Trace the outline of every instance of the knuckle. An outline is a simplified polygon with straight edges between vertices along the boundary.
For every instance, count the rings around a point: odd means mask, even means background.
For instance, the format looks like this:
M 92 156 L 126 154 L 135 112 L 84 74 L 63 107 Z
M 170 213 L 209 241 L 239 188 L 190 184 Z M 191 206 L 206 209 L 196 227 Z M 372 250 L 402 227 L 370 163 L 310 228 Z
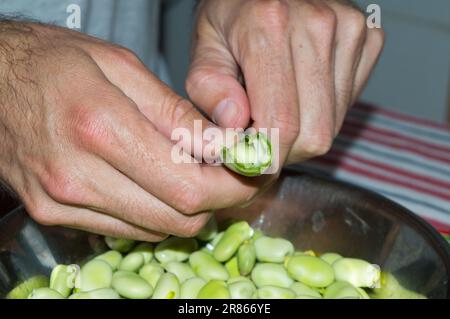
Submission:
M 31 218 L 37 222 L 37 223 L 42 225 L 49 226 L 57 225 L 56 221 L 53 217 L 51 213 L 51 209 L 48 204 L 44 201 L 32 201 L 31 203 L 27 203 L 25 204 L 27 211 Z
M 83 191 L 81 184 L 78 180 L 77 176 L 66 169 L 54 169 L 48 173 L 46 178 L 44 178 L 41 182 L 44 189 L 51 198 L 58 202 L 65 203 L 76 203 L 79 201 Z
M 161 116 L 169 120 L 169 123 L 171 123 L 172 127 L 178 127 L 182 126 L 182 123 L 186 123 L 192 115 L 192 113 L 194 110 L 192 103 L 187 100 L 176 95 L 171 96 L 167 97 L 163 107 L 161 109 L 164 114 L 161 114 Z
M 274 127 L 280 129 L 280 135 L 283 135 L 283 141 L 287 141 L 287 143 L 292 143 L 296 139 L 300 132 L 300 126 L 299 121 L 297 117 L 292 115 L 289 111 L 283 111 L 282 109 L 278 109 L 276 114 L 272 114 L 270 121 Z
M 188 237 L 195 237 L 206 224 L 208 220 L 207 216 L 206 215 L 204 216 L 196 216 L 192 217 L 190 221 L 188 222 L 186 226 L 182 231 L 182 235 Z
M 320 7 L 316 6 L 311 6 L 310 10 L 306 16 L 306 28 L 307 32 L 315 36 L 326 39 L 333 38 L 337 27 L 337 18 L 335 12 L 330 8 L 323 6 Z
M 343 20 L 345 24 L 345 29 L 346 35 L 350 37 L 359 39 L 365 35 L 366 27 L 366 19 L 363 13 L 358 10 L 351 8 L 343 13 Z
M 326 133 L 316 134 L 312 135 L 305 139 L 307 142 L 302 145 L 304 151 L 307 155 L 312 157 L 316 156 L 320 156 L 326 154 L 330 149 L 332 145 L 333 139 L 333 134 L 330 132 L 324 132 Z
M 262 1 L 258 1 L 253 5 L 252 9 L 253 16 L 257 19 L 255 20 L 259 22 L 263 21 L 264 23 L 259 23 L 260 26 L 266 30 L 271 34 L 283 33 L 287 30 L 289 20 L 288 15 L 288 7 L 282 2 L 278 0 L 264 0 Z
M 109 142 L 112 134 L 111 125 L 111 117 L 105 113 L 107 112 L 100 112 L 97 108 L 75 107 L 74 113 L 71 117 L 71 120 L 73 128 L 75 141 L 87 146 L 95 146 L 106 144 Z
M 135 67 L 141 66 L 142 63 L 135 53 L 131 50 L 122 46 L 115 46 L 111 49 L 112 57 L 113 59 L 118 62 L 126 66 Z
M 205 202 L 205 197 L 204 192 L 202 192 L 197 183 L 192 183 L 192 181 L 186 181 L 181 184 L 176 191 L 175 200 L 178 210 L 183 214 L 187 215 L 191 215 L 197 213 L 202 210 Z
M 217 70 L 215 71 L 209 68 L 203 67 L 202 68 L 198 67 L 194 69 L 192 69 L 189 73 L 185 83 L 185 88 L 187 93 L 190 95 L 194 94 L 197 89 L 204 87 L 204 85 L 210 81 L 215 74 L 217 74 Z

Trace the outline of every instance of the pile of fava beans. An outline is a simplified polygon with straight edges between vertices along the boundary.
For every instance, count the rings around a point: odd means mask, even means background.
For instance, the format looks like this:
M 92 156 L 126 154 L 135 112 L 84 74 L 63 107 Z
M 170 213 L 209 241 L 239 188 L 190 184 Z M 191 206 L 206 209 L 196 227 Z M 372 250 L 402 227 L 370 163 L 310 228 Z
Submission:
M 54 299 L 68 298 L 73 299 L 206 299 L 210 298 L 229 299 L 317 299 L 321 298 L 332 299 L 350 298 L 354 299 L 383 298 L 395 297 L 400 298 L 424 298 L 401 287 L 392 275 L 381 272 L 379 267 L 365 260 L 345 257 L 333 252 L 329 252 L 318 255 L 312 251 L 297 251 L 292 243 L 285 239 L 266 236 L 261 231 L 252 229 L 246 221 L 234 221 L 223 231 L 219 232 L 215 218 L 211 220 L 196 238 L 170 237 L 159 243 L 136 242 L 131 240 L 106 237 L 105 241 L 110 250 L 99 255 L 80 266 L 76 265 L 58 265 L 53 268 L 49 280 L 42 276 L 33 277 L 10 292 L 7 298 Z M 383 284 L 388 283 L 388 289 L 382 289 Z

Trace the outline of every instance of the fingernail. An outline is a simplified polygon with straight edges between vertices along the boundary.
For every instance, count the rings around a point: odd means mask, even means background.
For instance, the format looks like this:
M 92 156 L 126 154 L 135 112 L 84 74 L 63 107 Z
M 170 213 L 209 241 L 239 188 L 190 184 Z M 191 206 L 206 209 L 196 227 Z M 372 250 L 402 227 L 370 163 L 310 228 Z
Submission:
M 225 127 L 234 125 L 239 119 L 240 114 L 240 110 L 236 103 L 229 99 L 223 99 L 217 106 L 213 112 L 212 116 L 212 120 L 221 127 Z

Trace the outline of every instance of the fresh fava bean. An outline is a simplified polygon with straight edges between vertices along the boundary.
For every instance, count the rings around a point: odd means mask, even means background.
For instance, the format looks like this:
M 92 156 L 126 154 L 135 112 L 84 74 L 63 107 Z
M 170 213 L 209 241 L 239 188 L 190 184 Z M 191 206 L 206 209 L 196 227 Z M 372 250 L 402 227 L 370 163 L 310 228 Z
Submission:
M 198 249 L 198 245 L 197 241 L 193 238 L 186 238 L 170 237 L 159 243 L 156 247 L 154 254 L 156 258 L 160 263 L 165 264 L 172 261 L 176 261 L 181 262 L 187 260 L 189 257 L 189 255 Z
M 257 290 L 254 284 L 250 281 L 241 280 L 228 285 L 228 289 L 230 293 L 230 297 L 233 299 L 252 299 L 255 294 Z
M 225 266 L 228 272 L 230 277 L 235 277 L 240 275 L 238 266 L 238 262 L 237 257 L 234 257 L 225 263 Z
M 260 237 L 264 236 L 264 234 L 261 230 L 257 229 L 258 230 L 254 230 L 253 235 L 251 238 L 252 243 L 253 242 L 260 238 Z
M 258 298 L 263 299 L 292 299 L 296 297 L 296 296 L 295 292 L 288 288 L 284 288 L 277 286 L 272 286 L 268 285 L 270 286 L 266 286 L 259 288 L 257 292 Z
M 240 245 L 246 240 L 250 238 L 253 234 L 253 230 L 246 221 L 242 221 L 236 223 L 232 225 L 227 229 L 222 237 L 215 247 L 213 253 L 215 259 L 221 262 L 224 262 L 230 259 L 237 251 Z
M 55 290 L 60 293 L 64 297 L 68 297 L 72 291 L 75 286 L 75 280 L 80 270 L 79 265 L 57 265 L 52 271 L 50 278 L 49 288 Z
M 139 252 L 131 252 L 125 256 L 122 260 L 118 268 L 120 270 L 130 271 L 135 272 L 139 270 L 144 264 L 145 260 L 143 254 Z
M 197 298 L 197 296 L 202 287 L 206 284 L 206 281 L 199 277 L 195 277 L 193 278 L 187 279 L 186 281 L 182 283 L 180 291 L 180 299 L 193 299 Z
M 222 232 L 220 232 L 207 244 L 206 244 L 205 248 L 209 250 L 211 253 L 215 250 L 214 249 L 223 236 L 224 234 L 223 230 Z
M 299 256 L 294 256 L 289 259 L 286 267 L 289 274 L 292 278 L 305 284 L 312 287 L 325 287 L 329 285 L 334 281 L 335 277 L 333 269 L 328 263 L 317 257 L 310 256 L 306 255 L 301 255 Z
M 380 270 L 378 266 L 371 264 L 365 260 L 350 258 L 341 258 L 333 263 L 333 268 L 336 276 L 336 280 L 349 282 L 351 284 L 355 287 L 375 287 L 379 283 L 380 277 Z
M 33 290 L 28 297 L 28 299 L 64 299 L 64 298 L 60 293 L 55 290 L 48 288 L 42 287 L 44 288 L 38 288 Z
M 97 259 L 93 259 L 87 263 L 82 267 L 78 277 L 79 277 L 79 283 L 78 281 L 80 291 L 87 291 L 104 288 L 109 288 L 111 285 L 113 273 L 111 266 L 106 262 L 102 260 Z
M 216 217 L 212 216 L 207 223 L 200 231 L 196 236 L 199 240 L 204 241 L 209 241 L 213 239 L 218 233 L 218 227 Z
M 198 294 L 197 298 L 200 299 L 229 299 L 230 297 L 230 293 L 225 282 L 220 280 L 211 280 L 205 285 L 201 288 Z
M 177 278 L 174 274 L 170 273 L 165 273 L 159 279 L 154 291 L 152 298 L 155 299 L 178 299 L 180 295 L 180 284 Z
M 246 242 L 241 245 L 238 251 L 237 256 L 238 269 L 240 274 L 244 276 L 250 274 L 256 262 L 256 253 L 255 248 L 253 244 L 249 242 Z
M 325 261 L 331 265 L 337 260 L 343 258 L 342 256 L 336 253 L 325 253 L 321 255 L 320 258 Z
M 144 264 L 146 264 L 153 260 L 153 255 L 154 251 L 153 246 L 151 243 L 141 242 L 143 243 L 139 243 L 131 252 L 138 252 L 142 254 L 144 259 Z
M 103 289 L 98 289 L 87 292 L 79 292 L 74 294 L 69 297 L 69 299 L 120 299 L 120 297 L 118 293 L 114 290 L 110 288 L 101 288 Z
M 104 238 L 107 245 L 110 249 L 118 251 L 122 253 L 126 253 L 128 252 L 135 246 L 136 242 L 133 240 L 128 239 L 124 239 L 109 237 L 108 236 Z
M 294 247 L 290 241 L 280 238 L 274 238 L 263 236 L 254 241 L 254 245 L 256 253 L 256 257 L 259 261 L 263 262 L 267 262 L 282 263 L 285 259 L 286 256 L 292 255 L 294 251 Z
M 297 296 L 308 296 L 316 298 L 322 298 L 321 294 L 316 290 L 302 283 L 298 282 L 294 282 L 289 288 L 295 292 Z
M 356 288 L 359 293 L 360 294 L 362 299 L 370 299 L 370 297 L 365 290 L 359 287 Z
M 326 299 L 361 299 L 362 297 L 356 288 L 354 287 L 350 284 L 346 282 L 340 281 L 336 281 L 325 289 L 323 296 Z
M 285 268 L 281 264 L 267 263 L 258 263 L 254 268 L 251 274 L 251 277 L 253 281 L 258 288 L 268 285 L 272 286 L 276 286 L 286 288 L 290 287 L 292 285 L 293 281 L 289 276 Z
M 224 266 L 216 260 L 215 261 L 214 257 L 204 252 L 198 251 L 190 255 L 189 262 L 192 268 L 197 275 L 207 281 L 215 279 L 218 280 L 224 280 L 224 281 L 228 280 L 229 276 L 228 272 Z
M 112 288 L 121 296 L 125 298 L 132 299 L 147 299 L 151 297 L 153 292 L 153 287 L 144 279 L 135 273 L 130 271 L 120 270 L 113 274 L 112 283 Z
M 143 278 L 153 287 L 155 287 L 162 274 L 165 272 L 163 267 L 160 264 L 151 262 L 145 265 L 140 269 L 139 274 L 139 275 Z
M 35 276 L 23 282 L 18 285 L 12 290 L 7 294 L 6 299 L 27 299 L 31 292 L 35 289 L 39 288 L 48 287 L 49 285 L 49 280 L 46 276 L 38 275 L 40 276 Z
M 114 272 L 117 269 L 123 258 L 120 252 L 114 250 L 110 250 L 100 255 L 95 258 L 96 259 L 102 260 L 106 262 L 110 265 Z
M 243 281 L 253 282 L 247 277 L 241 276 L 238 276 L 230 278 L 227 282 L 228 285 L 230 285 L 236 282 Z
M 182 283 L 187 280 L 196 276 L 189 264 L 180 262 L 174 262 L 176 261 L 172 262 L 168 262 L 164 267 L 166 271 L 172 273 L 176 276 L 180 283 Z
M 403 287 L 393 274 L 385 272 L 381 272 L 380 281 L 380 287 L 377 287 L 371 290 L 370 297 L 377 299 L 426 299 L 427 297 L 423 295 Z

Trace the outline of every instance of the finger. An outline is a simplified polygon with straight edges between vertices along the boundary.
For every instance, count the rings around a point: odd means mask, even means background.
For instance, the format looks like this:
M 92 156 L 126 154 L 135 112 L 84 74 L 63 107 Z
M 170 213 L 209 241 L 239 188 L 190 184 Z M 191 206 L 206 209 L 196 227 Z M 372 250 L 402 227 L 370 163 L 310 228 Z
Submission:
M 248 126 L 250 115 L 250 111 L 246 93 L 242 85 L 238 79 L 239 73 L 239 69 L 231 53 L 221 43 L 219 39 L 216 39 L 218 33 L 206 31 L 199 33 L 194 45 L 192 61 L 186 82 L 186 90 L 191 100 L 205 112 L 208 114 L 211 119 L 221 127 L 244 128 Z M 197 28 L 211 28 L 210 24 L 202 22 L 203 18 L 199 18 L 198 24 Z
M 335 68 L 334 77 L 335 75 L 336 107 L 336 116 L 335 135 L 338 133 L 348 109 L 351 105 L 352 100 L 355 74 L 360 60 L 367 30 L 365 17 L 362 12 L 352 6 L 336 1 L 331 1 L 326 3 L 334 10 L 337 19 L 336 36 Z
M 359 96 L 364 88 L 372 71 L 375 66 L 382 51 L 384 45 L 384 41 L 385 35 L 382 29 L 375 28 L 373 29 L 368 29 L 367 34 L 364 45 L 362 51 L 361 58 L 357 67 L 354 83 L 354 87 L 352 95 L 351 104 L 353 104 Z
M 291 39 L 294 58 L 295 73 L 300 111 L 299 117 L 300 123 L 300 131 L 289 155 L 289 162 L 297 162 L 315 156 L 322 155 L 328 151 L 333 140 L 335 128 L 335 72 L 334 68 L 335 62 L 335 52 L 334 48 L 335 38 L 336 18 L 333 11 L 325 6 L 319 6 L 305 5 L 302 9 L 305 27 L 299 28 Z

